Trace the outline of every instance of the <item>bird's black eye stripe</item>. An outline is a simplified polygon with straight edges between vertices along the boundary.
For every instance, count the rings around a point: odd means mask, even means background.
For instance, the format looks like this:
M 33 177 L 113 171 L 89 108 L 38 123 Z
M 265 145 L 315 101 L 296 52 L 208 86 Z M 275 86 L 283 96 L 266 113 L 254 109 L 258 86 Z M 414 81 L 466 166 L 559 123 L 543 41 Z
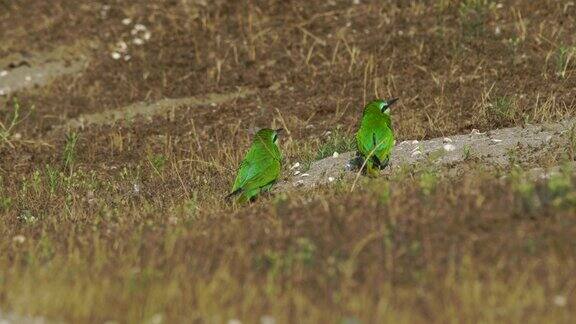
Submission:
M 273 137 L 273 142 L 276 142 L 278 138 L 278 134 L 274 134 Z

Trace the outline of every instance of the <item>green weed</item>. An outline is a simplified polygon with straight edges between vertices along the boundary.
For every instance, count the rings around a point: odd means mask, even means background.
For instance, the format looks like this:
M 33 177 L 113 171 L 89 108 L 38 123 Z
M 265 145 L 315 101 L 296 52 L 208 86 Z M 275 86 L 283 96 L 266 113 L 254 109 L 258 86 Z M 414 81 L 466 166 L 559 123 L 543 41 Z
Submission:
M 569 70 L 569 67 L 576 53 L 576 47 L 562 46 L 558 48 L 556 55 L 556 75 L 562 78 L 566 78 Z
M 63 152 L 63 164 L 65 169 L 72 173 L 73 167 L 76 160 L 76 147 L 79 136 L 76 132 L 72 132 L 66 135 L 66 140 Z
M 322 143 L 318 149 L 318 150 L 314 159 L 319 160 L 325 158 L 334 154 L 334 152 L 342 153 L 355 150 L 356 148 L 356 142 L 354 137 L 343 134 L 339 132 L 335 132 L 330 134 L 326 142 Z

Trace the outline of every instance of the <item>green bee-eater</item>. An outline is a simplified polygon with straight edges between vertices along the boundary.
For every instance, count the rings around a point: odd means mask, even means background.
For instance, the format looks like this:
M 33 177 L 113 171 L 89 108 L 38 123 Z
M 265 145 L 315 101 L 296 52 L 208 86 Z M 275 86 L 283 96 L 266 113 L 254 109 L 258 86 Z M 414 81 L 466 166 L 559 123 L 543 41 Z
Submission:
M 356 139 L 358 151 L 358 156 L 363 159 L 362 163 L 365 164 L 365 170 L 368 175 L 375 176 L 378 174 L 378 169 L 382 169 L 387 166 L 394 143 L 394 136 L 390 114 L 390 108 L 398 99 L 398 98 L 387 100 L 376 100 L 371 102 L 365 106 L 359 130 L 356 134 Z
M 251 146 L 239 168 L 237 176 L 232 188 L 232 192 L 228 196 L 228 198 L 239 194 L 237 201 L 243 203 L 253 200 L 259 193 L 269 190 L 278 179 L 280 175 L 282 157 L 278 145 L 278 134 L 282 129 L 275 130 L 269 129 L 262 129 L 256 133 Z

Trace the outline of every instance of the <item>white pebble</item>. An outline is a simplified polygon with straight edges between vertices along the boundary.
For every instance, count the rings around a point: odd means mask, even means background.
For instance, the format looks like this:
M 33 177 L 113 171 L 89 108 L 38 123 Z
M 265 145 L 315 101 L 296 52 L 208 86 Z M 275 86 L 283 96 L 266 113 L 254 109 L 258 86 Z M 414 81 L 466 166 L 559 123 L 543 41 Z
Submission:
M 567 302 L 566 297 L 561 295 L 558 295 L 554 297 L 553 301 L 554 305 L 559 306 L 557 307 L 562 307 L 566 306 Z
M 455 150 L 457 148 L 454 145 L 450 144 L 445 144 L 443 147 L 445 151 L 450 152 Z
M 0 77 L 4 77 L 4 76 L 8 75 L 8 71 L 3 70 L 1 71 L 0 72 Z
M 131 56 L 129 55 L 125 55 L 124 58 L 125 61 L 129 61 L 131 58 Z
M 445 137 L 444 139 L 443 137 L 443 142 L 446 143 L 451 143 L 452 141 L 452 139 L 447 137 Z
M 336 179 L 333 177 L 328 177 L 328 181 L 331 182 L 332 182 Z
M 0 96 L 5 96 L 6 94 L 4 89 L 0 89 Z
M 300 163 L 298 162 L 297 162 L 289 168 L 291 169 L 289 170 L 292 170 L 296 168 L 300 167 Z
M 502 142 L 502 140 L 500 139 L 492 139 L 492 142 L 497 143 Z
M 135 38 L 134 40 L 133 38 L 133 42 L 134 44 L 140 46 L 138 45 L 143 45 L 144 43 L 144 41 L 143 40 L 139 38 Z
M 260 320 L 260 324 L 276 324 L 276 321 L 274 317 L 267 315 L 263 315 Z
M 296 171 L 292 174 L 295 176 L 301 173 L 301 172 L 297 170 L 298 171 Z
M 410 143 L 414 144 L 418 144 L 420 142 L 418 140 L 414 140 Z
M 302 175 L 301 173 L 301 177 L 306 177 L 311 176 L 307 173 L 303 173 Z
M 25 75 L 25 80 L 26 82 L 30 82 L 32 80 L 31 76 L 27 75 L 26 77 Z
M 122 24 L 125 25 L 130 25 L 132 23 L 132 19 L 130 18 L 125 18 L 122 20 Z
M 119 60 L 121 58 L 121 54 L 117 52 L 113 52 L 112 51 L 111 56 L 114 60 Z
M 117 44 L 117 46 L 118 52 L 123 53 L 127 51 L 128 47 L 127 43 L 123 41 L 119 41 Z
M 147 27 L 142 24 L 136 24 L 132 30 L 131 33 L 132 35 L 136 35 L 138 32 L 143 31 L 147 31 Z
M 339 155 L 339 153 L 335 151 L 332 156 L 333 158 L 337 158 Z
M 148 41 L 148 39 L 149 41 L 151 37 L 151 33 L 148 31 L 146 31 L 143 36 L 144 40 Z
M 294 183 L 294 187 L 298 187 L 304 185 L 304 181 L 303 180 L 299 180 Z
M 481 133 L 478 129 L 472 129 L 471 134 L 474 135 L 480 135 L 485 133 Z
M 24 243 L 26 241 L 26 237 L 22 235 L 17 235 L 13 237 L 13 242 L 20 244 Z

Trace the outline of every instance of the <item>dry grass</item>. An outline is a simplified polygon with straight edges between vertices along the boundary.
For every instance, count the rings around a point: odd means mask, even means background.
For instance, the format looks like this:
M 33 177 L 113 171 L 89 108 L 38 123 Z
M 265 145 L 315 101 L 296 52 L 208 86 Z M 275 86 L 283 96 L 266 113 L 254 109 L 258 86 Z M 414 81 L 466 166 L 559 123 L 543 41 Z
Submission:
M 23 121 L 14 126 L 0 146 L 0 300 L 0 309 L 74 322 L 225 322 L 234 318 L 253 323 L 268 315 L 280 322 L 569 322 L 574 315 L 576 257 L 574 252 L 576 189 L 569 170 L 559 178 L 531 182 L 517 169 L 494 173 L 478 171 L 473 162 L 464 176 L 455 180 L 428 166 L 398 174 L 388 180 L 361 180 L 352 194 L 348 182 L 306 193 L 296 192 L 266 197 L 247 207 L 229 206 L 223 200 L 254 127 L 280 126 L 288 130 L 282 144 L 287 166 L 330 154 L 333 149 L 347 148 L 364 102 L 376 96 L 398 96 L 402 99 L 393 116 L 399 140 L 445 135 L 573 116 L 576 84 L 574 22 L 575 7 L 556 1 L 509 1 L 502 7 L 491 1 L 360 2 L 254 1 L 226 1 L 202 6 L 201 1 L 150 2 L 114 1 L 104 16 L 101 5 L 59 0 L 50 8 L 34 7 L 32 1 L 0 2 L 0 28 L 1 39 L 0 54 L 23 50 L 41 50 L 83 39 L 94 39 L 93 61 L 83 75 L 64 77 L 45 87 L 18 93 Z M 137 102 L 235 91 L 239 86 L 258 90 L 255 95 L 212 106 L 176 107 L 168 115 L 70 131 L 56 127 L 79 115 L 106 111 Z M 130 46 L 131 61 L 115 61 L 109 56 L 119 40 L 130 40 L 130 28 L 120 22 L 127 16 L 151 30 L 151 40 L 142 46 Z M 11 110 L 1 109 L 0 121 L 10 121 Z M 546 159 L 530 165 L 548 165 Z

